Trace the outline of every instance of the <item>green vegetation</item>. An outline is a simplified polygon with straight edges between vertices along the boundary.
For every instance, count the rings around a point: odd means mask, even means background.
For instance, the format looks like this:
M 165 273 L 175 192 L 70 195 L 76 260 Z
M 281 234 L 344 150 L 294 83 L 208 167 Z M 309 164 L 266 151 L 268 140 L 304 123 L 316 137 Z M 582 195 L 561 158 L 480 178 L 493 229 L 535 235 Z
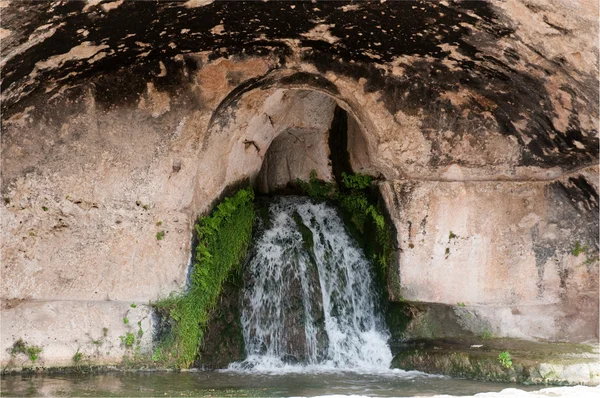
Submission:
M 371 258 L 376 266 L 377 276 L 383 286 L 387 285 L 388 276 L 396 275 L 388 272 L 388 268 L 391 263 L 394 251 L 392 241 L 392 229 L 385 219 L 383 207 L 378 199 L 378 192 L 373 183 L 373 178 L 367 175 L 342 173 L 342 184 L 338 189 L 335 184 L 322 181 L 316 178 L 316 173 L 313 169 L 308 182 L 297 179 L 298 186 L 310 197 L 323 200 L 331 200 L 340 207 L 344 219 L 350 226 L 355 237 L 363 247 L 367 256 Z M 398 282 L 395 277 L 392 283 L 395 290 L 399 290 Z
M 507 351 L 503 351 L 499 354 L 498 359 L 503 367 L 507 369 L 512 369 L 513 365 L 513 364 L 510 353 Z
M 156 235 L 157 240 L 159 240 L 159 241 L 163 239 L 165 235 L 165 232 L 163 231 L 159 231 Z
M 129 324 L 129 319 L 126 317 L 123 318 L 123 323 L 125 324 Z
M 162 225 L 162 221 L 158 221 L 157 223 L 156 221 L 156 226 L 161 226 Z
M 136 308 L 138 306 L 134 303 L 131 303 L 130 307 L 132 308 Z
M 360 174 L 349 175 L 344 172 L 342 174 L 342 179 L 343 183 L 346 188 L 351 189 L 363 190 L 370 187 L 372 183 L 372 177 L 367 175 Z
M 42 352 L 42 348 L 38 346 L 32 345 L 27 345 L 22 339 L 18 339 L 13 345 L 10 351 L 11 355 L 23 354 L 27 355 L 32 362 L 35 362 L 39 358 L 39 354 Z
M 336 195 L 336 185 L 332 183 L 325 182 L 321 180 L 317 179 L 317 175 L 315 170 L 311 170 L 309 182 L 302 181 L 301 179 L 297 179 L 296 181 L 305 194 L 312 198 L 322 199 L 331 198 Z
M 450 254 L 450 248 L 446 248 L 445 251 L 445 257 L 447 258 Z
M 571 254 L 575 256 L 579 256 L 580 254 L 584 253 L 589 249 L 588 246 L 581 246 L 580 241 L 576 241 L 575 243 L 575 247 L 572 249 L 571 250 Z
M 449 233 L 449 241 L 453 239 L 459 237 L 451 231 Z
M 491 332 L 490 331 L 486 329 L 481 333 L 480 338 L 483 340 L 487 340 L 492 339 L 493 336 Z
M 457 306 L 461 307 L 465 307 L 467 305 L 463 302 L 457 302 Z
M 119 336 L 119 337 L 125 346 L 128 347 L 128 348 L 133 346 L 135 341 L 135 336 L 134 334 L 130 332 L 126 332 L 126 335 L 124 336 Z
M 44 206 L 42 206 L 42 210 L 44 211 L 48 211 L 49 210 L 48 207 Z
M 293 212 L 293 218 L 296 223 L 299 230 L 302 236 L 303 245 L 308 252 L 312 253 L 314 245 L 314 237 L 312 232 L 303 222 L 301 217 L 297 212 Z
M 75 364 L 78 364 L 82 359 L 82 354 L 78 349 L 74 355 L 72 359 Z
M 255 215 L 254 200 L 254 192 L 250 189 L 242 189 L 231 197 L 227 198 L 208 216 L 200 218 L 196 225 L 198 241 L 189 290 L 185 294 L 173 295 L 154 304 L 155 308 L 164 316 L 170 318 L 171 329 L 152 355 L 153 361 L 184 368 L 189 367 L 197 357 L 211 311 L 215 306 L 223 285 L 228 278 L 241 272 L 241 264 L 246 255 L 252 235 L 252 228 Z

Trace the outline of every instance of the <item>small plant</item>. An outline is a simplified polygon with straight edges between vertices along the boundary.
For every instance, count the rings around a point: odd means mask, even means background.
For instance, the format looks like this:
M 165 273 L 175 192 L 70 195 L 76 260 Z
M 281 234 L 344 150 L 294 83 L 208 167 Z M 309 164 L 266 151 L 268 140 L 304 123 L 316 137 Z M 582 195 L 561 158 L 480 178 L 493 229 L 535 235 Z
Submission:
M 129 325 L 129 319 L 126 317 L 123 318 L 123 323 L 127 325 L 128 323 Z
M 307 195 L 312 198 L 321 199 L 325 199 L 330 198 L 336 195 L 336 189 L 335 184 L 322 181 L 317 178 L 317 174 L 315 170 L 312 170 L 309 178 L 309 182 L 306 182 L 298 178 L 297 177 L 296 182 Z
M 507 369 L 512 369 L 513 364 L 512 361 L 510 353 L 508 351 L 504 351 L 499 354 L 498 358 L 502 366 Z
M 156 221 L 156 226 L 160 227 L 162 225 L 162 221 L 158 221 L 157 223 Z
M 130 307 L 132 308 L 136 308 L 138 306 L 134 303 L 131 303 Z
M 42 348 L 38 346 L 32 345 L 27 345 L 22 339 L 18 339 L 13 345 L 10 352 L 12 355 L 23 354 L 27 355 L 32 362 L 35 362 L 39 358 L 39 354 L 42 352 Z
M 49 210 L 48 207 L 44 206 L 42 206 L 42 210 L 44 211 L 48 211 Z
M 108 334 L 109 329 L 107 327 L 103 327 L 102 332 L 103 330 L 103 337 L 106 337 Z
M 445 250 L 445 258 L 449 258 L 448 257 L 450 254 L 450 248 L 447 247 Z
M 480 336 L 481 339 L 484 340 L 488 340 L 492 338 L 493 337 L 491 332 L 490 331 L 486 329 L 487 330 L 484 330 Z
M 455 234 L 451 231 L 449 233 L 449 241 L 455 238 L 457 238 L 457 235 Z
M 149 210 L 149 204 L 145 204 L 142 206 L 145 210 Z
M 74 355 L 72 359 L 75 364 L 79 363 L 82 359 L 82 353 L 77 350 L 77 351 Z
M 461 307 L 465 307 L 467 305 L 463 302 L 457 302 L 457 306 Z
M 576 241 L 575 243 L 575 247 L 572 249 L 571 250 L 571 254 L 575 256 L 579 256 L 580 254 L 584 253 L 588 250 L 588 246 L 581 246 L 580 241 Z
M 164 236 L 165 236 L 165 232 L 163 231 L 159 231 L 156 235 L 157 240 L 163 240 Z
M 135 336 L 134 334 L 130 332 L 126 332 L 126 335 L 124 336 L 118 336 L 126 347 L 132 347 L 134 344 L 135 340 Z
M 372 177 L 370 176 L 358 173 L 357 174 L 349 175 L 342 171 L 342 180 L 345 187 L 349 189 L 356 189 L 360 190 L 368 188 L 372 182 Z

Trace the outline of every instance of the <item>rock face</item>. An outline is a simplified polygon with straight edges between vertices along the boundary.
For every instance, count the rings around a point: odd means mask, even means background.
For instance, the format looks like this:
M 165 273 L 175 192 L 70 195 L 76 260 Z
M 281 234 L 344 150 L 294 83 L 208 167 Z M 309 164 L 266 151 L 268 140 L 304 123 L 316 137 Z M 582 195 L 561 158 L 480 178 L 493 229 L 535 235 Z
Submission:
M 336 102 L 328 95 L 314 91 L 293 91 L 287 94 L 297 97 L 297 100 L 285 101 L 290 105 L 280 111 L 280 117 L 289 127 L 279 132 L 266 151 L 261 169 L 257 179 L 257 185 L 260 192 L 267 193 L 281 190 L 298 179 L 308 181 L 314 169 L 317 178 L 328 181 L 333 180 L 328 143 L 329 131 L 333 121 Z M 246 145 L 256 145 L 249 141 Z M 271 121 L 274 115 L 269 114 Z
M 67 364 L 85 339 L 108 326 L 107 343 L 118 348 L 101 351 L 96 363 L 117 363 L 129 349 L 119 338 L 130 331 L 122 319 L 133 301 L 142 315 L 148 313 L 145 304 L 184 286 L 191 250 L 192 224 L 230 185 L 250 180 L 269 191 L 315 169 L 321 178 L 332 178 L 327 143 L 336 105 L 348 114 L 347 148 L 352 169 L 379 177 L 384 198 L 398 233 L 400 294 L 411 300 L 467 306 L 481 323 L 466 322 L 464 327 L 477 333 L 481 324 L 498 336 L 571 341 L 598 340 L 598 7 L 595 1 L 502 1 L 345 3 L 341 2 L 121 2 L 117 1 L 57 2 L 2 1 L 2 205 L 1 209 L 2 315 L 0 356 L 3 367 L 12 360 L 7 350 L 20 338 L 43 348 L 40 358 L 46 366 Z M 139 350 L 150 352 L 150 318 L 145 318 Z M 90 318 L 69 315 L 87 305 L 98 313 Z

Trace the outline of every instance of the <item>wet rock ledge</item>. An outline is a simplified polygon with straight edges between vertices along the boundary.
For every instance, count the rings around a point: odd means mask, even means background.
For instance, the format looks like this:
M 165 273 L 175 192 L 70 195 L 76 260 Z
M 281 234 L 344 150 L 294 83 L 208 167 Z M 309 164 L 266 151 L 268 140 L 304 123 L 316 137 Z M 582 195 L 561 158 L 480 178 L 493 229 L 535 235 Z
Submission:
M 530 342 L 513 339 L 463 339 L 461 340 L 432 340 L 410 341 L 396 347 L 398 351 L 393 360 L 392 367 L 407 370 L 416 370 L 455 377 L 498 382 L 514 382 L 527 384 L 574 385 L 597 385 L 600 381 L 600 352 L 598 344 L 579 344 Z

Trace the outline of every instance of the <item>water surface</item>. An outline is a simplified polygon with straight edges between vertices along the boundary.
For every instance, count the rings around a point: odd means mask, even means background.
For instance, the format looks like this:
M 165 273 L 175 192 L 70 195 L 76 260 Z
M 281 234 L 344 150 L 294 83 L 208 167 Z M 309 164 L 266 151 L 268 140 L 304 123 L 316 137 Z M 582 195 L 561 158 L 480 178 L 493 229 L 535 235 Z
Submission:
M 36 397 L 149 397 L 163 396 L 262 397 L 346 395 L 357 395 L 379 397 L 397 397 L 430 396 L 441 394 L 461 396 L 484 392 L 498 391 L 515 386 L 510 384 L 472 381 L 425 375 L 419 372 L 406 372 L 397 370 L 382 374 L 363 374 L 347 372 L 267 374 L 233 372 L 229 371 L 158 372 L 112 373 L 83 375 L 79 374 L 61 375 L 3 375 L 1 383 L 1 396 Z M 519 388 L 531 391 L 542 388 L 519 386 Z

